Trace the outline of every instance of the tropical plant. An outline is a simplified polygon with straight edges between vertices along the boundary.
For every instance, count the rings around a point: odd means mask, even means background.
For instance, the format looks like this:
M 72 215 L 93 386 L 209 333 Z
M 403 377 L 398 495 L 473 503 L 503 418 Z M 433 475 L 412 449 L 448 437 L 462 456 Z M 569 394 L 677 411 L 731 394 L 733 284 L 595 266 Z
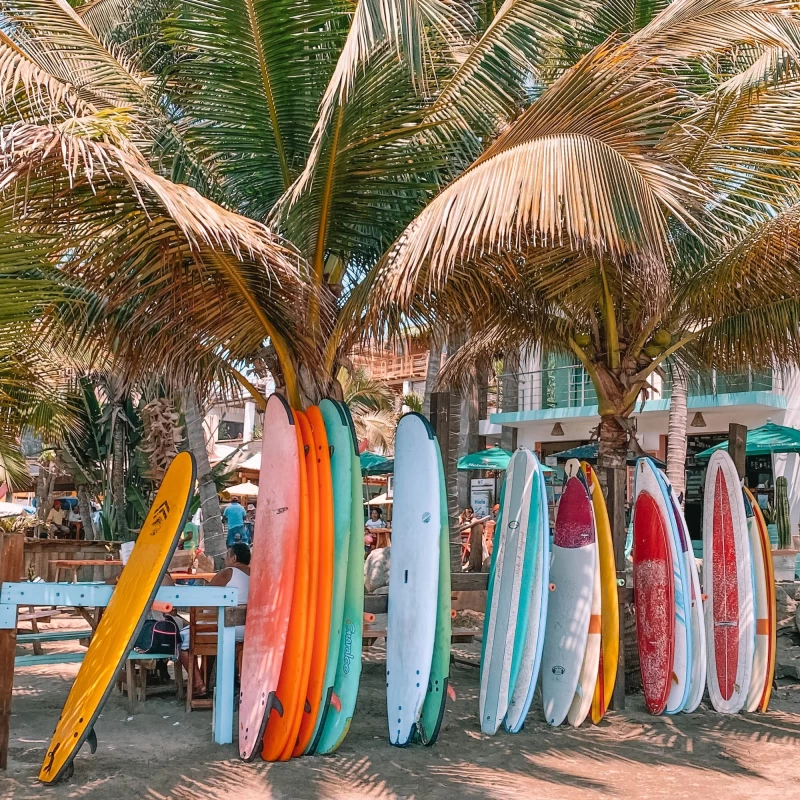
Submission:
M 537 95 L 525 112 L 493 141 L 470 167 L 437 195 L 405 230 L 359 293 L 372 304 L 375 336 L 398 319 L 417 326 L 446 325 L 467 330 L 470 338 L 447 361 L 445 372 L 452 379 L 464 378 L 477 362 L 513 348 L 544 353 L 570 351 L 585 369 L 597 393 L 600 417 L 600 461 L 603 466 L 623 468 L 636 404 L 669 359 L 680 370 L 716 368 L 723 371 L 767 368 L 800 361 L 800 206 L 798 198 L 800 127 L 793 111 L 799 75 L 791 57 L 800 39 L 798 6 L 782 0 L 677 0 L 669 5 L 613 2 L 576 31 L 574 46 L 533 72 Z
M 353 419 L 357 440 L 367 449 L 385 453 L 391 452 L 393 445 L 397 419 L 394 407 L 394 396 L 386 385 L 370 376 L 364 368 L 355 368 L 351 373 L 343 368 L 338 373 L 338 380 L 342 390 L 344 402 L 348 405 Z

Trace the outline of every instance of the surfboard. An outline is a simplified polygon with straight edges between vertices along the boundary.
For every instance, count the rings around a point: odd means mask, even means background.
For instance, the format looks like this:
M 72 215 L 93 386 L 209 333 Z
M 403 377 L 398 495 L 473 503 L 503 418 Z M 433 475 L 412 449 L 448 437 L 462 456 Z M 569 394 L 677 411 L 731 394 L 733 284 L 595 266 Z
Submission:
M 249 761 L 261 750 L 264 729 L 274 704 L 283 660 L 293 594 L 300 520 L 300 465 L 301 442 L 290 407 L 282 396 L 273 393 L 268 400 L 264 416 L 261 468 L 255 530 L 259 543 L 252 553 L 247 615 L 242 660 L 239 712 L 239 751 L 242 759 Z
M 438 738 L 446 705 L 449 677 L 452 631 L 451 604 L 451 577 L 449 527 L 446 486 L 441 453 L 438 440 L 434 439 L 436 446 L 440 493 L 439 523 L 440 527 L 438 596 L 434 645 L 427 693 L 424 701 L 418 728 L 421 741 L 426 746 L 432 746 Z
M 305 753 L 312 753 L 316 751 L 332 701 L 341 643 L 344 606 L 353 506 L 353 445 L 347 414 L 337 402 L 324 398 L 318 407 L 324 422 L 330 456 L 333 498 L 333 560 L 332 591 L 329 611 L 330 623 L 327 650 L 327 657 L 323 682 L 322 698 L 310 742 Z M 338 695 L 334 703 L 339 704 Z M 359 508 L 359 522 L 362 515 Z
M 767 664 L 763 688 L 758 708 L 763 712 L 767 710 L 771 694 L 774 677 L 777 646 L 776 636 L 777 632 L 777 619 L 774 572 L 769 535 L 766 523 L 760 508 L 749 489 L 745 487 L 744 491 L 749 497 L 753 510 L 761 541 L 761 552 L 763 557 L 766 591 L 766 608 L 769 633 L 767 643 Z
M 765 567 L 761 536 L 755 514 L 754 505 L 751 501 L 752 495 L 744 488 L 744 504 L 751 550 L 755 606 L 755 629 L 756 633 L 751 683 L 744 707 L 747 712 L 753 712 L 758 709 L 762 698 L 768 666 L 771 628 L 769 614 Z
M 568 722 L 574 727 L 579 727 L 584 721 L 590 712 L 598 677 L 601 648 L 601 602 L 602 592 L 599 554 L 595 560 L 593 588 L 591 602 L 591 613 L 584 657 L 579 678 L 574 696 L 567 715 Z M 584 472 L 583 476 L 588 489 L 588 481 Z
M 492 591 L 487 597 L 484 644 L 481 662 L 479 708 L 481 728 L 484 733 L 494 734 L 505 717 L 518 676 L 527 634 L 537 553 L 541 536 L 541 519 L 538 500 L 539 490 L 538 462 L 532 452 L 520 447 L 513 455 L 506 471 L 496 555 L 492 563 Z M 522 696 L 527 697 L 527 685 Z
M 297 411 L 296 418 L 303 442 L 303 459 L 308 487 L 307 546 L 307 565 L 305 570 L 296 577 L 293 602 L 293 611 L 299 597 L 306 596 L 305 608 L 303 656 L 294 691 L 294 718 L 285 713 L 283 720 L 288 730 L 288 737 L 278 760 L 288 761 L 297 745 L 300 728 L 306 711 L 308 686 L 313 658 L 314 637 L 318 607 L 319 543 L 320 517 L 320 487 L 316 448 L 312 427 L 305 413 Z M 303 558 L 298 554 L 298 563 Z M 298 583 L 298 579 L 306 584 Z
M 311 743 L 323 698 L 324 683 L 327 668 L 328 650 L 331 625 L 331 609 L 334 568 L 334 503 L 330 450 L 322 414 L 316 405 L 306 409 L 306 416 L 311 426 L 317 470 L 319 509 L 318 515 L 317 574 L 315 605 L 310 606 L 316 609 L 313 615 L 315 620 L 309 677 L 305 703 L 296 745 L 293 751 L 294 756 L 301 756 Z
M 643 691 L 648 710 L 654 714 L 661 714 L 666 707 L 672 684 L 675 638 L 675 610 L 674 577 L 670 542 L 669 511 L 659 482 L 647 459 L 638 459 L 636 467 L 634 515 L 633 522 L 633 574 L 637 627 L 637 635 Z
M 594 515 L 595 526 L 598 543 L 598 557 L 600 569 L 601 597 L 601 642 L 598 669 L 598 675 L 591 707 L 592 720 L 595 724 L 599 723 L 605 714 L 615 686 L 619 653 L 619 613 L 616 571 L 610 522 L 602 489 L 596 473 L 592 466 L 584 461 L 582 465 L 587 479 Z
M 683 711 L 689 713 L 695 711 L 702 700 L 706 682 L 706 666 L 707 660 L 704 616 L 702 594 L 697 565 L 684 515 L 674 489 L 670 487 L 671 506 L 676 523 L 681 529 L 687 545 L 685 557 L 691 592 L 691 616 L 692 654 L 689 693 Z
M 350 437 L 351 479 L 350 534 L 348 538 L 348 551 L 345 590 L 337 666 L 332 695 L 322 734 L 317 747 L 318 753 L 332 753 L 338 748 L 349 730 L 356 704 L 360 680 L 363 631 L 364 597 L 364 522 L 362 476 L 354 428 L 348 407 L 342 403 L 341 407 L 347 422 Z
M 664 496 L 670 534 L 669 540 L 672 563 L 675 610 L 675 642 L 673 660 L 672 684 L 664 713 L 672 715 L 684 709 L 689 696 L 693 656 L 691 621 L 692 612 L 690 579 L 686 559 L 686 552 L 689 546 L 683 530 L 678 524 L 672 501 L 672 487 L 664 473 L 657 469 L 650 460 L 646 458 L 645 462 L 657 479 Z
M 160 585 L 187 519 L 195 481 L 195 463 L 192 455 L 183 451 L 175 457 L 167 470 L 107 607 L 98 625 L 71 689 L 46 752 L 38 777 L 43 783 L 52 783 L 72 774 L 74 759 L 84 742 L 89 741 L 93 753 L 96 749 L 95 723 L 142 626 L 146 614 Z
M 715 451 L 709 461 L 706 476 L 703 522 L 704 580 L 706 597 L 705 614 L 708 659 L 707 680 L 710 699 L 715 709 L 722 713 L 736 713 L 743 708 L 750 688 L 755 640 L 755 625 L 752 568 L 749 537 L 740 482 L 733 461 L 726 451 Z
M 545 634 L 549 594 L 550 548 L 550 536 L 549 513 L 544 475 L 535 453 L 538 487 L 532 486 L 531 515 L 539 518 L 528 525 L 539 532 L 533 555 L 534 567 L 527 627 L 519 670 L 503 723 L 506 730 L 512 734 L 521 731 L 532 702 L 540 673 Z M 528 547 L 533 547 L 533 537 L 529 537 Z
M 427 420 L 420 414 L 412 412 L 400 418 L 395 437 L 392 561 L 389 579 L 386 669 L 388 723 L 390 743 L 398 747 L 410 744 L 417 728 L 429 681 L 435 637 L 440 561 L 440 495 L 438 462 L 434 434 Z
M 542 688 L 545 717 L 550 725 L 559 726 L 566 717 L 575 694 L 583 663 L 591 616 L 597 556 L 597 546 L 593 522 L 591 504 L 586 487 L 578 477 L 572 477 L 567 480 L 557 513 L 550 572 L 550 587 L 544 648 L 542 659 Z
M 302 411 L 293 410 L 299 457 L 300 499 L 299 523 L 297 533 L 297 552 L 293 585 L 289 590 L 292 596 L 284 655 L 278 685 L 275 694 L 277 702 L 271 710 L 264 733 L 261 756 L 265 761 L 288 760 L 294 741 L 289 741 L 297 719 L 302 711 L 302 698 L 305 688 L 302 684 L 305 667 L 307 643 L 309 584 L 312 554 L 310 544 L 311 529 L 310 514 L 311 502 L 310 498 L 311 484 L 307 471 L 305 452 L 307 433 L 307 421 Z M 284 754 L 288 746 L 288 755 Z

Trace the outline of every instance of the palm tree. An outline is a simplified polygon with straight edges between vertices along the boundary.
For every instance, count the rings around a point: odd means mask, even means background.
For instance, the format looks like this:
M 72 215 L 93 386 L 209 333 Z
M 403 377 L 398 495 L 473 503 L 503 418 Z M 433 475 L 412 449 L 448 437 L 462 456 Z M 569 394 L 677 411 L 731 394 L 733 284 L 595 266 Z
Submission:
M 370 376 L 363 368 L 355 368 L 351 373 L 344 369 L 340 370 L 338 378 L 342 391 L 343 399 L 350 409 L 358 441 L 366 444 L 366 449 L 387 453 L 392 451 L 397 420 L 394 405 L 394 395 L 386 385 Z
M 340 298 L 347 295 L 447 177 L 464 167 L 481 151 L 481 140 L 516 113 L 528 96 L 526 66 L 545 52 L 535 41 L 563 40 L 578 12 L 552 12 L 546 0 L 509 0 L 493 19 L 473 15 L 467 3 L 361 0 L 353 10 L 329 0 L 148 0 L 91 0 L 73 10 L 62 0 L 3 0 L 0 51 L 2 126 L 0 185 L 8 197 L 24 185 L 1 222 L 10 239 L 41 242 L 37 257 L 26 254 L 32 268 L 58 264 L 58 282 L 70 284 L 72 308 L 46 316 L 84 338 L 99 337 L 132 380 L 154 370 L 178 384 L 226 379 L 241 362 L 264 358 L 296 406 L 331 390 L 341 361 L 358 340 L 360 317 L 339 315 Z M 92 301 L 81 307 L 81 293 L 91 290 Z M 54 195 L 61 201 L 53 214 L 47 204 Z
M 800 32 L 800 18 L 787 4 L 765 0 L 678 0 L 661 10 L 654 4 L 636 4 L 635 13 L 608 38 L 602 24 L 606 12 L 620 22 L 624 4 L 613 4 L 575 35 L 574 63 L 552 62 L 535 72 L 536 98 L 514 124 L 504 129 L 464 173 L 451 182 L 407 227 L 359 293 L 371 303 L 376 333 L 398 318 L 419 325 L 468 326 L 470 337 L 448 361 L 445 371 L 451 378 L 466 381 L 476 362 L 513 347 L 544 352 L 569 351 L 584 368 L 597 392 L 600 417 L 600 464 L 623 469 L 636 404 L 669 360 L 677 370 L 701 369 L 742 370 L 800 361 L 799 207 L 797 193 L 799 128 L 792 111 L 798 75 L 787 59 Z

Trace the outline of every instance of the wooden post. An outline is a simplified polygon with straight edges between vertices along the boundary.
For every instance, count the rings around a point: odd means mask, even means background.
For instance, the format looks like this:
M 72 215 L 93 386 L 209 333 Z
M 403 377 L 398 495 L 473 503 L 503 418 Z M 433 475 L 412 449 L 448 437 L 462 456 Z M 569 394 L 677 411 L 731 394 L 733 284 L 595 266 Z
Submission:
M 625 545 L 627 530 L 625 517 L 627 488 L 627 468 L 608 468 L 606 472 L 608 494 L 606 500 L 612 534 L 617 581 L 619 612 L 619 653 L 615 686 L 609 707 L 614 710 L 625 710 L 625 598 L 627 594 L 625 590 Z
M 16 623 L 12 628 L 0 629 L 0 769 L 6 770 L 9 745 L 10 721 L 16 642 Z M 24 534 L 12 534 L 2 533 L 0 537 L 0 586 L 4 582 L 15 582 L 21 579 L 23 571 Z
M 461 572 L 461 551 L 460 536 L 455 534 L 458 512 L 456 474 L 458 432 L 451 423 L 454 404 L 461 404 L 458 395 L 453 396 L 450 392 L 433 392 L 430 401 L 430 422 L 439 443 L 443 463 L 451 534 L 450 541 L 450 559 L 452 572 Z
M 747 427 L 743 425 L 735 423 L 729 423 L 729 442 L 728 451 L 736 467 L 737 473 L 740 480 L 744 479 L 746 470 L 746 449 Z

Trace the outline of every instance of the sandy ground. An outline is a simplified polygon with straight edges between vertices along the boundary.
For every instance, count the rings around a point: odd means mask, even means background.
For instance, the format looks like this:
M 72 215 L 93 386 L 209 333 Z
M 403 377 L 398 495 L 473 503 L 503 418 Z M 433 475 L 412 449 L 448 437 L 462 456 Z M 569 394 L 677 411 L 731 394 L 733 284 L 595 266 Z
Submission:
M 113 693 L 96 727 L 100 747 L 93 757 L 85 747 L 76 759 L 74 777 L 65 784 L 44 788 L 35 779 L 45 748 L 78 666 L 32 667 L 16 670 L 9 770 L 0 776 L 0 798 L 74 798 L 166 800 L 339 799 L 447 798 L 509 800 L 604 797 L 733 800 L 737 798 L 797 798 L 800 779 L 800 684 L 783 680 L 768 714 L 725 717 L 703 707 L 696 715 L 654 718 L 644 711 L 642 697 L 629 697 L 625 713 L 611 713 L 600 726 L 554 730 L 545 725 L 538 696 L 525 728 L 518 736 L 481 734 L 477 721 L 478 669 L 457 664 L 451 673 L 458 700 L 449 702 L 440 739 L 434 747 L 391 748 L 386 737 L 383 649 L 378 643 L 366 657 L 355 718 L 345 742 L 335 756 L 306 758 L 286 764 L 241 764 L 234 746 L 215 746 L 211 739 L 211 714 L 206 710 L 187 714 L 174 696 L 148 699 L 131 719 L 118 694 Z M 460 655 L 474 658 L 476 646 L 464 646 Z

